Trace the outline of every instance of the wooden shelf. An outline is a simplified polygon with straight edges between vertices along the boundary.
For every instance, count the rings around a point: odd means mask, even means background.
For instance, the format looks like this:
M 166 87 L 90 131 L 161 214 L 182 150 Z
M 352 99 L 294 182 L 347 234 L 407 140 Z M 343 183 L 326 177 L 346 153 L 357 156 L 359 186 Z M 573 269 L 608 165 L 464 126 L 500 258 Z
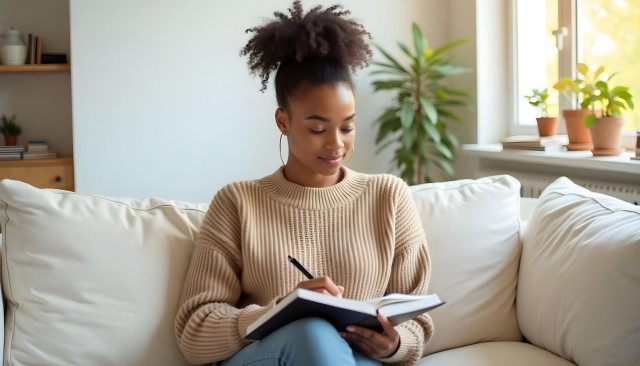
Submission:
M 22 160 L 23 159 L 15 160 L 0 160 L 0 168 L 16 167 L 17 166 L 23 167 L 42 166 L 56 165 L 65 164 L 73 164 L 73 157 L 59 157 L 57 158 L 36 159 L 32 159 Z
M 16 66 L 8 65 L 0 65 L 0 73 L 3 72 L 51 72 L 66 71 L 70 71 L 70 64 L 30 64 L 28 65 L 20 65 Z

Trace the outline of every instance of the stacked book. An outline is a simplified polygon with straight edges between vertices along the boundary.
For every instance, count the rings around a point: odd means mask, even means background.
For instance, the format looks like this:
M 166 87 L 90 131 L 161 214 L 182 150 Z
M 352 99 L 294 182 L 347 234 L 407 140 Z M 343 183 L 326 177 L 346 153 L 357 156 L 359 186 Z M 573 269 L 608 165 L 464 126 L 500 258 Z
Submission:
M 503 138 L 501 141 L 503 150 L 510 149 L 541 151 L 550 150 L 560 150 L 569 143 L 567 135 L 559 135 L 547 137 L 540 137 L 537 135 L 517 135 Z
M 27 53 L 26 60 L 26 64 L 42 64 L 42 51 L 43 41 L 42 37 L 32 34 L 28 34 Z
M 22 155 L 25 151 L 26 150 L 25 146 L 0 146 L 0 160 L 18 160 L 22 159 Z
M 47 142 L 42 140 L 35 140 L 33 141 L 29 141 L 27 148 L 27 151 L 22 154 L 22 158 L 26 160 L 31 159 L 36 159 L 57 158 L 57 153 L 53 152 L 49 150 Z

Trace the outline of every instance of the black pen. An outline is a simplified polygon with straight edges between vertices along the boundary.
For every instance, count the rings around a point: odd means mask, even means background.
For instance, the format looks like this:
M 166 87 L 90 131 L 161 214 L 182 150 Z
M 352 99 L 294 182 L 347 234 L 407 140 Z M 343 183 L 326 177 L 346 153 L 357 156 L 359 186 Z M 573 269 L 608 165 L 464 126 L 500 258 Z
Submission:
M 296 259 L 289 255 L 288 258 L 289 261 L 299 270 L 309 279 L 314 279 L 313 275 L 296 260 Z

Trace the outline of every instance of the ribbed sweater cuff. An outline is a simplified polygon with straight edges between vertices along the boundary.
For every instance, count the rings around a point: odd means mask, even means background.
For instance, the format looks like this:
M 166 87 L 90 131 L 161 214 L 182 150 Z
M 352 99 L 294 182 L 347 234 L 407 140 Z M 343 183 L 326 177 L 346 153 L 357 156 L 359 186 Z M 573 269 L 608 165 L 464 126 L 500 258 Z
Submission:
M 247 333 L 248 326 L 263 315 L 274 307 L 275 307 L 277 298 L 275 299 L 265 306 L 254 305 L 250 305 L 242 309 L 238 317 L 238 330 L 240 337 L 244 339 Z
M 416 358 L 419 348 L 418 337 L 414 334 L 408 329 L 403 327 L 398 327 L 397 330 L 400 336 L 400 346 L 396 353 L 390 357 L 386 358 L 376 358 L 386 364 L 397 363 L 397 362 L 406 361 L 412 358 Z

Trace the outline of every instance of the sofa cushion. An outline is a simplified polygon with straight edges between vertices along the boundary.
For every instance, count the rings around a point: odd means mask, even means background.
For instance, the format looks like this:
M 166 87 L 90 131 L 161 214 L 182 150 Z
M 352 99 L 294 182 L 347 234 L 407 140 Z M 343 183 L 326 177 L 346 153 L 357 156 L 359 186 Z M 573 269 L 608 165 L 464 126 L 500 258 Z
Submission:
M 545 350 L 539 348 L 530 344 L 514 342 L 491 342 L 487 343 L 482 343 L 441 352 L 424 357 L 415 366 L 511 366 L 515 365 L 520 366 L 575 366 L 574 364 Z
M 4 364 L 17 365 L 188 365 L 177 346 L 174 329 L 174 321 L 185 276 L 189 265 L 195 237 L 208 205 L 196 205 L 159 199 L 139 200 L 118 199 L 39 189 L 17 181 L 3 180 L 0 184 L 0 222 L 3 234 L 2 280 L 7 301 Z
M 432 268 L 429 292 L 438 294 L 447 304 L 431 312 L 435 330 L 433 338 L 425 348 L 426 354 L 486 341 L 520 341 L 521 337 L 516 318 L 515 300 L 520 249 L 519 236 L 519 182 L 513 178 L 507 175 L 487 177 L 475 180 L 462 180 L 413 186 L 411 190 L 426 233 Z
M 532 213 L 523 236 L 523 245 L 517 297 L 517 309 L 520 326 L 524 335 L 530 342 L 583 366 L 608 365 L 640 365 L 640 208 L 612 197 L 588 191 L 563 177 L 551 184 L 541 195 Z

